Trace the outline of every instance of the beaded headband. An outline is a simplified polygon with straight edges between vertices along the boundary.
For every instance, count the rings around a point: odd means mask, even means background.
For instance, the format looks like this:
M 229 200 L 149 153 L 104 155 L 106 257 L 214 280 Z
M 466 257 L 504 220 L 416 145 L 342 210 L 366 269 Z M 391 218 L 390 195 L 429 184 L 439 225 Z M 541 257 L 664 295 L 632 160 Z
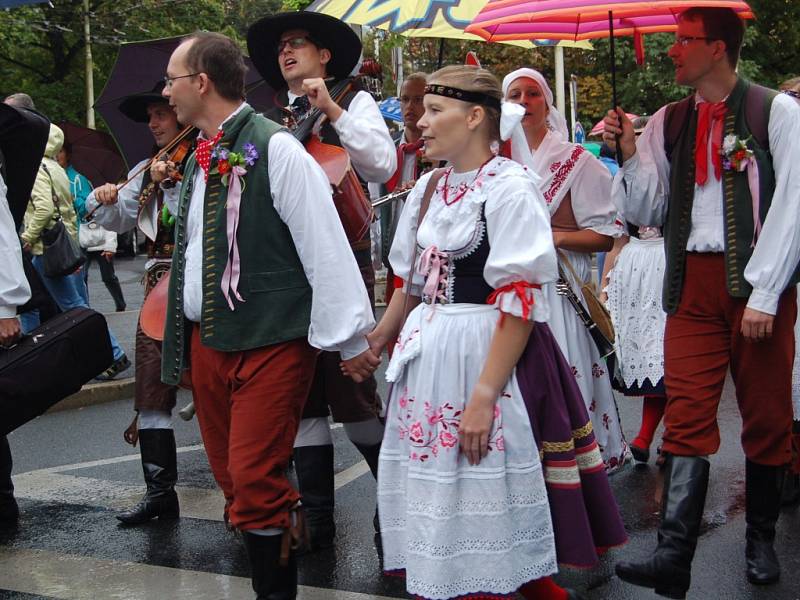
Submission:
M 463 90 L 457 88 L 441 85 L 429 85 L 425 86 L 425 94 L 431 94 L 438 95 L 466 102 L 483 105 L 497 110 L 501 110 L 501 103 L 499 99 L 481 92 L 475 92 Z

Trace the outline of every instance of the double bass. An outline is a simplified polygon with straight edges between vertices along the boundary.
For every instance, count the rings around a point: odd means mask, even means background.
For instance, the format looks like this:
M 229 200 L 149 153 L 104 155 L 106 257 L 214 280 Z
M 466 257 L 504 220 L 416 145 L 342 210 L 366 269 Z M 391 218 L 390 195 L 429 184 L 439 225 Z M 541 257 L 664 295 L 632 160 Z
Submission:
M 293 115 L 286 118 L 286 124 L 293 134 L 305 147 L 307 151 L 317 162 L 326 174 L 333 190 L 333 201 L 348 240 L 352 244 L 362 240 L 366 234 L 374 217 L 372 205 L 351 163 L 349 155 L 345 149 L 339 146 L 325 143 L 314 133 L 314 128 L 322 114 L 316 106 L 298 119 Z M 345 79 L 333 86 L 329 91 L 331 97 L 337 105 L 346 94 L 353 89 L 354 79 Z

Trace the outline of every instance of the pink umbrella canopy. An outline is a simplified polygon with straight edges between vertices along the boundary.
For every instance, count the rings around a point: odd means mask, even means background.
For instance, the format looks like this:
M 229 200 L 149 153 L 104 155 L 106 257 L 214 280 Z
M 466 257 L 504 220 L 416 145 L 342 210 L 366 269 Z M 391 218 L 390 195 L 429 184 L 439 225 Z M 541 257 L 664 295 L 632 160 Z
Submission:
M 594 136 L 600 135 L 603 133 L 605 124 L 604 120 L 600 120 L 593 126 L 588 135 L 589 137 Z M 626 113 L 626 116 L 629 120 L 633 121 L 638 118 L 638 115 L 630 113 Z
M 755 17 L 747 2 L 739 0 L 576 0 L 490 0 L 465 30 L 489 41 L 502 41 L 526 39 L 544 39 L 577 41 L 604 38 L 612 34 L 616 36 L 633 35 L 674 31 L 677 26 L 677 17 L 683 10 L 693 7 L 733 8 L 743 20 Z M 610 23 L 609 13 L 614 13 Z

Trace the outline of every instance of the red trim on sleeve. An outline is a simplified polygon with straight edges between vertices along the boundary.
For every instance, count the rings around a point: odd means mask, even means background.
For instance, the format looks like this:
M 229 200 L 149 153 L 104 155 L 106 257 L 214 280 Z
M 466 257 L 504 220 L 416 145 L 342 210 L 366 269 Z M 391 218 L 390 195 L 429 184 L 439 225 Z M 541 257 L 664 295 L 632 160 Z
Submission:
M 541 289 L 541 285 L 522 281 L 516 281 L 494 290 L 487 299 L 487 304 L 493 305 L 502 294 L 510 292 L 515 294 L 520 300 L 522 304 L 522 318 L 527 320 L 534 305 L 535 301 L 532 293 L 528 295 L 527 290 L 532 289 Z

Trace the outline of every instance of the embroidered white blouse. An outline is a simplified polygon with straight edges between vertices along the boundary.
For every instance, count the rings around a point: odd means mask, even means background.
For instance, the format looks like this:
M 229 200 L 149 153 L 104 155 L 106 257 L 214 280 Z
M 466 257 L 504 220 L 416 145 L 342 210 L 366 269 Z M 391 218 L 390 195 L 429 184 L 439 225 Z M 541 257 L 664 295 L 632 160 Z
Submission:
M 495 290 L 519 281 L 534 284 L 548 283 L 557 280 L 557 263 L 548 216 L 540 193 L 535 182 L 517 162 L 495 156 L 478 175 L 478 170 L 461 173 L 451 172 L 447 179 L 449 205 L 445 203 L 445 177 L 440 178 L 419 232 L 417 228 L 418 212 L 431 172 L 421 177 L 406 200 L 389 257 L 394 272 L 408 282 L 415 240 L 419 243 L 417 264 L 423 249 L 435 246 L 441 251 L 457 258 L 464 257 L 476 249 L 487 234 L 490 247 L 488 258 L 483 271 L 484 280 Z M 523 313 L 523 303 L 513 290 L 498 294 L 494 304 L 501 311 L 520 317 Z M 546 299 L 540 289 L 533 289 L 533 298 L 535 303 L 529 319 L 545 323 L 549 315 Z M 410 290 L 411 295 L 421 296 L 424 283 L 423 275 L 415 271 Z M 481 223 L 481 208 L 485 214 L 486 226 Z M 464 196 L 458 201 L 452 200 L 466 190 Z
M 776 185 L 771 206 L 751 258 L 744 272 L 745 278 L 754 288 L 748 301 L 747 307 L 769 314 L 776 314 L 779 296 L 786 288 L 800 257 L 800 135 L 800 107 L 790 96 L 778 95 L 772 104 L 768 126 L 770 146 L 776 178 Z M 636 144 L 637 151 L 616 174 L 612 190 L 615 201 L 630 222 L 639 225 L 662 226 L 668 207 L 670 167 L 664 149 L 664 122 L 666 107 L 662 107 L 650 120 Z M 703 187 L 695 185 L 691 230 L 686 250 L 700 252 L 724 252 L 723 192 L 721 180 L 715 179 L 709 153 L 709 179 Z

